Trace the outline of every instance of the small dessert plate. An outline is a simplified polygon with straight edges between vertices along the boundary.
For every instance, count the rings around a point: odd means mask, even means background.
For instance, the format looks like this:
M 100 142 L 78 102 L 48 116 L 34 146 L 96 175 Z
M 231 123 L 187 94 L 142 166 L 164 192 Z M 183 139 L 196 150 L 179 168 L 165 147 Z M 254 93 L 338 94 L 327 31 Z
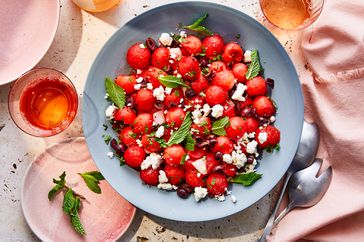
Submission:
M 0 85 L 8 83 L 16 79 L 25 72 L 33 68 L 42 58 L 48 50 L 55 36 L 58 25 L 60 13 L 60 2 L 56 0 L 48 1 L 13 0 L 0 0 L 0 24 L 1 28 L 0 35 Z
M 21 194 L 21 202 L 24 215 L 27 222 L 34 233 L 43 241 L 114 241 L 122 236 L 131 223 L 134 217 L 136 208 L 124 199 L 104 180 L 100 182 L 102 193 L 97 194 L 88 189 L 82 178 L 77 174 L 84 172 L 97 170 L 97 169 L 88 151 L 84 138 L 74 138 L 51 146 L 34 160 L 27 171 L 23 182 Z M 53 186 L 52 179 L 57 179 L 64 170 L 66 174 L 67 185 L 73 188 L 74 191 L 82 195 L 86 198 L 82 203 L 80 211 L 80 219 L 86 231 L 86 236 L 81 236 L 72 228 L 69 217 L 62 211 L 63 197 L 63 192 L 59 193 L 52 201 L 49 201 L 47 196 L 49 191 Z

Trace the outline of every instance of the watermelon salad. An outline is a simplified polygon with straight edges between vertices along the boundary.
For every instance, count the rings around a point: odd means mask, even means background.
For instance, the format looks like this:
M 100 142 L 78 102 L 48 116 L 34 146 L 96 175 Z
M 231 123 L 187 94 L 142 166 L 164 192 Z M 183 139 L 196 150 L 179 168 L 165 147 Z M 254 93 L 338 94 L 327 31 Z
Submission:
M 272 152 L 279 149 L 280 132 L 274 125 L 277 108 L 274 102 L 268 95 L 274 89 L 274 80 L 263 77 L 257 49 L 247 50 L 238 42 L 239 35 L 232 41 L 225 40 L 217 33 L 213 33 L 200 24 L 207 16 L 207 14 L 178 33 L 161 33 L 158 40 L 150 38 L 133 44 L 128 48 L 125 60 L 131 68 L 130 72 L 119 75 L 114 79 L 105 78 L 106 99 L 109 103 L 105 114 L 118 138 L 111 138 L 108 134 L 104 136 L 105 141 L 110 144 L 112 151 L 107 154 L 111 158 L 118 157 L 122 166 L 124 164 L 137 171 L 143 184 L 157 187 L 162 190 L 175 191 L 180 198 L 187 198 L 192 194 L 197 202 L 208 197 L 224 201 L 226 196 L 230 195 L 231 201 L 236 203 L 238 199 L 229 192 L 229 184 L 234 183 L 249 187 L 262 177 L 255 169 L 264 151 Z

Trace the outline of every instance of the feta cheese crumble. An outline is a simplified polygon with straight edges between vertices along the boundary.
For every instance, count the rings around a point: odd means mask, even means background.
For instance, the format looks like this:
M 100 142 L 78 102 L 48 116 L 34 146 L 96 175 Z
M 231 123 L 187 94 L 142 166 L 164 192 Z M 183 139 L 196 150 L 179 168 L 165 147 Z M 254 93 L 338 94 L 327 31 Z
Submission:
M 165 89 L 165 93 L 167 94 L 171 94 L 173 88 L 167 87 Z
M 224 154 L 223 157 L 223 161 L 228 164 L 232 164 L 232 156 L 229 154 Z
M 159 183 L 157 187 L 158 188 L 164 190 L 172 190 L 173 188 L 173 186 L 169 183 Z
M 232 163 L 238 168 L 242 168 L 245 164 L 247 160 L 247 158 L 245 154 L 243 153 L 239 153 L 235 151 L 233 151 L 232 154 Z
M 162 33 L 159 39 L 160 43 L 162 43 L 162 45 L 166 46 L 170 46 L 172 44 L 173 40 L 173 39 L 170 35 L 169 33 Z
M 256 148 L 258 143 L 254 140 L 250 142 L 249 142 L 246 147 L 246 149 L 247 153 L 251 154 L 255 154 L 256 152 Z
M 142 73 L 142 70 L 138 69 L 137 68 L 136 72 L 138 75 Z
M 164 134 L 165 129 L 164 126 L 160 126 L 157 130 L 155 134 L 155 135 L 157 138 L 161 138 Z
M 110 151 L 110 152 L 107 153 L 107 155 L 111 160 L 114 156 L 114 153 Z
M 208 192 L 206 188 L 199 187 L 195 187 L 194 190 L 194 195 L 196 202 L 200 202 L 199 201 L 207 196 Z
M 258 139 L 261 144 L 265 143 L 267 140 L 268 136 L 266 132 L 260 132 L 258 136 Z
M 117 108 L 115 108 L 117 107 L 113 105 L 109 105 L 107 109 L 105 111 L 105 116 L 109 119 L 113 119 L 113 115 Z
M 147 89 L 152 90 L 153 88 L 153 87 L 152 83 L 147 83 Z
M 165 171 L 161 170 L 159 171 L 159 175 L 158 177 L 159 183 L 168 183 L 168 179 L 166 175 Z
M 163 101 L 165 97 L 164 90 L 163 86 L 161 86 L 153 90 L 153 96 L 159 101 Z
M 233 203 L 236 203 L 237 202 L 237 198 L 233 195 L 232 194 L 230 198 Z
M 214 197 L 219 201 L 221 202 L 225 201 L 225 196 L 223 195 L 219 196 Z
M 224 109 L 222 105 L 218 104 L 216 106 L 215 104 L 212 108 L 212 112 L 211 114 L 214 118 L 218 118 L 222 116 L 223 114 Z
M 176 59 L 181 56 L 182 56 L 182 53 L 180 48 L 170 48 L 169 51 L 171 60 L 172 59 Z
M 162 125 L 165 121 L 164 113 L 163 111 L 160 111 L 153 113 L 153 121 L 155 125 Z
M 209 115 L 211 111 L 211 109 L 210 105 L 206 103 L 207 104 L 204 104 L 202 108 L 202 112 L 204 113 L 203 116 L 205 117 Z
M 142 141 L 140 139 L 136 139 L 136 142 L 140 148 L 141 147 L 144 145 L 142 145 Z
M 186 32 L 184 31 L 180 31 L 180 35 L 182 38 L 186 38 L 187 36 Z
M 207 174 L 206 159 L 206 157 L 204 157 L 202 158 L 197 160 L 193 162 L 192 161 L 192 165 L 196 168 L 196 170 L 202 174 Z
M 252 59 L 251 58 L 252 51 L 250 50 L 246 50 L 244 54 L 244 61 L 247 62 L 251 62 Z
M 269 120 L 270 120 L 271 123 L 274 123 L 276 120 L 275 116 L 271 116 Z
M 145 158 L 141 165 L 141 170 L 144 170 L 149 168 L 150 167 L 154 168 L 152 169 L 157 169 L 163 161 L 161 155 L 160 155 L 156 153 L 151 153 L 150 155 Z
M 247 86 L 241 83 L 238 83 L 236 91 L 234 92 L 231 98 L 234 100 L 241 101 L 245 101 L 245 97 L 243 96 L 245 91 L 247 88 Z
M 134 87 L 135 90 L 140 90 L 141 88 L 141 84 L 135 84 Z
M 144 79 L 142 77 L 138 77 L 136 80 L 136 81 L 138 84 L 142 82 L 143 82 Z

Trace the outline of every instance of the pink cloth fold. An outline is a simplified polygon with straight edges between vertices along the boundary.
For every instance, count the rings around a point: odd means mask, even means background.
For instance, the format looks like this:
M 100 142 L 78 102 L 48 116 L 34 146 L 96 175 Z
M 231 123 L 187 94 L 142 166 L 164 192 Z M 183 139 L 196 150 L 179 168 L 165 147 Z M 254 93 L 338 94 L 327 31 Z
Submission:
M 271 241 L 290 241 L 303 240 L 326 241 L 364 241 L 364 0 L 350 1 L 332 0 L 326 2 L 323 13 L 318 20 L 315 28 L 304 33 L 302 48 L 305 57 L 311 68 L 315 74 L 315 78 L 309 78 L 301 80 L 303 88 L 305 103 L 305 118 L 310 121 L 314 121 L 320 126 L 320 145 L 317 157 L 324 158 L 323 170 L 330 164 L 333 168 L 333 177 L 329 189 L 321 201 L 313 207 L 305 209 L 297 209 L 288 214 L 278 225 L 270 238 Z

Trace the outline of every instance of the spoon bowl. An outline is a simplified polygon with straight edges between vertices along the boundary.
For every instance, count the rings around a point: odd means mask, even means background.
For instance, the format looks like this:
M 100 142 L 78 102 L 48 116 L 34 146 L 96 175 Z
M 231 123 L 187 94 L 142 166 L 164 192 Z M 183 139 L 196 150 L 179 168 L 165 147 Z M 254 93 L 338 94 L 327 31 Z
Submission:
M 312 164 L 318 149 L 319 139 L 319 133 L 318 126 L 314 123 L 310 123 L 305 121 L 303 125 L 302 134 L 300 142 L 292 163 L 291 164 L 287 172 L 288 173 L 292 174 L 297 171 L 301 170 L 307 167 Z
M 288 192 L 290 201 L 286 209 L 278 216 L 274 222 L 275 224 L 279 222 L 288 212 L 295 208 L 300 207 L 302 208 L 307 207 L 311 207 L 318 203 L 322 198 L 326 192 L 331 182 L 332 174 L 332 168 L 331 166 L 327 169 L 320 175 L 317 178 L 317 174 L 322 164 L 322 159 L 315 159 L 314 163 L 309 167 L 295 173 L 291 178 L 288 185 Z

